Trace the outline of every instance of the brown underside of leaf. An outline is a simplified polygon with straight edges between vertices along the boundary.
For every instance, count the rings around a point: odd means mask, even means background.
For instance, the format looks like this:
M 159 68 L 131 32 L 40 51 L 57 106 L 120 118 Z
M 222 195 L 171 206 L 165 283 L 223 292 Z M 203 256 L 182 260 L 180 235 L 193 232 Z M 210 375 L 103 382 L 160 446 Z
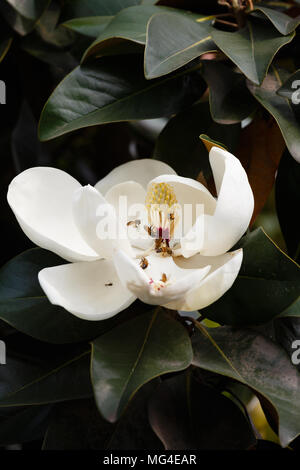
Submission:
M 215 185 L 214 180 L 212 177 L 207 180 L 204 175 L 202 171 L 198 174 L 197 181 L 199 182 L 205 186 L 210 192 L 214 197 L 217 197 L 217 194 Z
M 273 118 L 267 119 L 260 117 L 256 117 L 253 122 L 242 131 L 238 148 L 236 154 L 246 171 L 254 195 L 255 205 L 253 215 L 250 224 L 251 226 L 264 206 L 272 189 L 275 179 L 276 172 L 282 155 L 285 148 L 285 143 L 280 130 L 276 122 Z
M 296 5 L 292 7 L 285 11 L 285 15 L 286 14 L 292 18 L 296 18 L 299 14 L 300 16 L 300 9 L 299 5 Z

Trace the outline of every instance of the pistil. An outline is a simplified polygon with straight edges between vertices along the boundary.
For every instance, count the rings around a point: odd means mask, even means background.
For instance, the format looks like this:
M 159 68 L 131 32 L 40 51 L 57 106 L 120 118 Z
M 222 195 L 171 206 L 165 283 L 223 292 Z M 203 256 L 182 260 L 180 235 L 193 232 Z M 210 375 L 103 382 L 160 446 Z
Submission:
M 172 186 L 167 183 L 153 183 L 149 189 L 146 198 L 146 205 L 148 212 L 148 217 L 149 225 L 145 228 L 148 232 L 155 240 L 155 251 L 162 254 L 162 256 L 172 255 L 172 251 L 170 247 L 170 242 L 174 235 L 175 227 L 178 221 L 178 204 L 176 196 Z

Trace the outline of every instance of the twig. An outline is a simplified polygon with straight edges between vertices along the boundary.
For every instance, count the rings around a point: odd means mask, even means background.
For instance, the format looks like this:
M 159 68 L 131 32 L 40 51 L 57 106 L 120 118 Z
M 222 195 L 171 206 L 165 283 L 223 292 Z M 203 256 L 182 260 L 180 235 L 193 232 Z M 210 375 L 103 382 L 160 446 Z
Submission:
M 227 25 L 237 28 L 238 28 L 238 24 L 223 20 L 219 19 L 216 19 L 215 22 L 221 23 Z

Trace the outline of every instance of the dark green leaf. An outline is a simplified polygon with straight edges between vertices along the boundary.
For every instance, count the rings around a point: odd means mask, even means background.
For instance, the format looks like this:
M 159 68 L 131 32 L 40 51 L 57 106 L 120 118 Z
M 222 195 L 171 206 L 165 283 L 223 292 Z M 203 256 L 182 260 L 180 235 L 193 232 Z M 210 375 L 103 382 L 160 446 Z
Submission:
M 279 315 L 295 301 L 300 294 L 300 271 L 299 266 L 283 253 L 260 228 L 241 239 L 239 246 L 243 248 L 243 263 L 237 279 L 231 289 L 215 303 L 206 308 L 201 312 L 208 318 L 218 323 L 230 325 L 252 325 L 265 323 Z
M 104 30 L 91 45 L 84 54 L 83 61 L 91 56 L 110 55 L 130 51 L 138 45 L 144 45 L 146 41 L 146 34 L 147 22 L 153 14 L 166 10 L 162 7 L 148 5 L 140 6 L 134 6 L 120 11 L 111 21 Z
M 299 163 L 295 161 L 287 150 L 286 150 L 281 160 L 277 174 L 275 187 L 276 193 L 276 207 L 280 225 L 288 250 L 289 255 L 298 262 L 300 261 L 300 233 L 298 217 L 295 216 L 292 212 L 293 208 L 300 207 L 300 195 L 299 191 L 300 185 L 300 167 Z
M 65 392 L 77 395 L 77 388 L 71 389 L 67 382 L 71 379 L 67 376 L 77 367 L 72 367 L 89 356 L 89 349 L 86 345 L 74 346 L 51 345 L 46 343 L 42 343 L 16 331 L 5 338 L 6 350 L 6 365 L 0 367 L 0 415 L 7 415 L 11 413 L 7 403 L 5 402 L 6 411 L 1 405 L 8 399 L 14 397 L 28 388 L 35 385 L 36 392 L 40 382 L 42 395 L 47 394 L 53 398 L 57 397 L 55 390 L 56 384 L 61 390 L 65 384 Z M 84 372 L 89 380 L 85 385 L 90 387 L 89 372 Z M 84 389 L 83 382 L 78 389 L 79 393 Z M 15 406 L 22 406 L 20 400 L 17 404 L 17 396 Z M 45 390 L 48 381 L 49 391 Z M 61 377 L 61 381 L 54 382 Z M 65 382 L 63 375 L 65 369 Z
M 119 326 L 112 331 L 104 335 L 93 342 L 92 357 L 92 376 L 95 396 L 99 410 L 108 421 L 113 422 L 118 419 L 126 407 L 129 401 L 140 387 L 154 378 L 160 375 L 185 369 L 189 366 L 192 354 L 189 336 L 185 328 L 158 308 L 154 311 L 140 316 Z
M 34 166 L 38 164 L 38 156 L 41 150 L 41 144 L 37 138 L 37 123 L 27 102 L 24 101 L 21 107 L 19 117 L 16 126 L 12 132 L 11 143 L 12 153 L 16 169 L 18 173 L 26 169 Z
M 153 429 L 164 444 L 166 450 L 188 450 L 197 449 L 202 450 L 247 449 L 254 445 L 256 441 L 250 424 L 246 417 L 233 402 L 212 388 L 200 383 L 190 374 L 180 374 L 170 379 L 164 380 L 159 386 L 150 400 L 149 407 L 149 419 Z
M 21 48 L 29 54 L 41 61 L 51 65 L 63 71 L 63 73 L 69 73 L 75 67 L 78 65 L 79 61 L 76 60 L 69 51 L 63 50 L 59 47 L 49 44 L 41 39 L 38 35 L 34 34 L 30 34 L 23 39 L 22 43 Z
M 298 303 L 298 317 L 294 317 L 280 318 L 275 321 L 275 329 L 276 341 L 278 341 L 286 351 L 287 353 L 300 373 L 300 345 L 299 341 L 300 337 L 300 320 L 299 309 L 300 303 L 299 299 L 295 304 L 296 308 Z
M 275 27 L 280 33 L 284 35 L 288 35 L 296 29 L 300 22 L 299 18 L 291 18 L 286 14 L 279 11 L 275 9 L 265 7 L 255 6 L 252 14 L 256 14 L 256 12 L 260 12 L 272 22 Z
M 192 60 L 207 52 L 215 51 L 216 47 L 211 37 L 210 25 L 212 21 L 212 17 L 202 17 L 198 18 L 194 15 L 183 15 L 167 13 L 153 15 L 148 24 L 147 31 L 147 38 L 145 52 L 145 78 L 152 79 L 170 73 L 186 64 Z
M 65 3 L 63 14 L 65 19 L 78 18 L 92 16 L 110 16 L 115 15 L 121 10 L 128 7 L 141 4 L 141 0 L 67 0 L 66 5 Z
M 51 406 L 44 405 L 42 406 L 27 407 L 7 408 L 0 408 L 0 445 L 7 445 L 26 442 L 41 439 L 45 433 L 48 423 Z M 3 411 L 10 411 L 4 415 Z
M 56 358 L 49 360 L 43 356 L 41 360 L 42 352 L 40 351 L 36 358 L 25 349 L 26 353 L 25 360 L 21 355 L 19 351 L 16 352 L 8 340 L 11 338 L 5 339 L 6 349 L 6 362 L 5 366 L 1 365 L 0 370 L 0 402 L 4 398 L 31 382 L 40 376 L 47 373 L 48 370 L 56 366 L 58 362 L 57 362 Z
M 201 170 L 206 178 L 212 178 L 211 171 L 208 160 L 208 153 L 205 147 L 199 139 L 200 134 L 207 134 L 212 140 L 220 142 L 230 151 L 234 152 L 238 139 L 240 131 L 240 125 L 221 125 L 212 121 L 211 115 L 208 103 L 201 103 L 199 102 L 171 119 L 160 134 L 158 138 L 154 152 L 154 157 L 167 163 L 173 167 L 180 175 L 193 178 L 196 178 Z
M 94 38 L 98 37 L 111 21 L 113 17 L 111 16 L 91 16 L 93 17 L 76 18 L 72 20 L 67 21 L 64 23 L 62 25 L 78 33 Z
M 248 83 L 248 86 L 251 92 L 258 101 L 270 112 L 277 122 L 280 128 L 288 148 L 293 157 L 300 163 L 300 127 L 294 111 L 291 104 L 288 99 L 278 95 L 276 93 L 286 79 L 286 72 L 278 69 L 272 65 L 272 69 L 265 79 L 262 85 L 259 87 L 252 83 Z
M 12 38 L 8 38 L 6 39 L 0 40 L 0 64 L 5 57 L 10 48 L 12 42 Z
M 60 48 L 64 48 L 71 45 L 74 41 L 75 36 L 73 32 L 59 24 L 58 24 L 60 20 L 61 10 L 58 4 L 52 2 L 46 12 L 42 16 L 37 23 L 35 28 L 38 34 L 42 40 L 46 43 Z
M 26 18 L 18 13 L 12 6 L 4 1 L 0 2 L 0 13 L 7 22 L 12 28 L 14 30 L 19 34 L 23 36 L 31 32 L 35 28 L 36 21 L 31 19 Z
M 93 322 L 82 320 L 69 313 L 62 308 L 50 304 L 38 283 L 38 272 L 43 268 L 66 263 L 62 259 L 48 251 L 40 249 L 33 249 L 25 252 L 8 262 L 0 271 L 0 318 L 20 331 L 35 338 L 52 343 L 66 343 L 83 341 L 94 337 L 106 331 L 119 322 L 120 316 L 105 321 Z
M 100 415 L 96 407 L 94 400 L 82 400 L 58 404 L 53 411 L 49 427 L 46 434 L 43 446 L 43 450 L 97 450 L 111 449 L 124 450 L 161 449 L 162 445 L 152 430 L 148 421 L 147 410 L 147 403 L 149 392 L 153 391 L 153 384 L 151 383 L 142 388 L 134 398 L 126 411 L 120 420 L 115 425 L 104 420 Z
M 282 446 L 287 446 L 300 432 L 300 425 L 298 417 L 300 413 L 300 375 L 283 349 L 278 345 L 262 335 L 248 329 L 234 329 L 230 327 L 223 327 L 208 329 L 201 327 L 201 331 L 197 331 L 193 339 L 194 355 L 193 365 L 232 378 L 248 386 L 261 397 L 265 398 L 276 409 L 279 420 L 279 436 Z
M 65 362 L 61 361 L 51 368 L 44 365 L 32 364 L 26 364 L 26 361 L 18 359 L 8 356 L 6 366 L 2 369 L 4 370 L 0 377 L 0 407 L 32 405 L 38 405 L 76 399 L 89 397 L 92 393 L 89 370 L 90 351 L 87 350 L 76 356 L 70 358 Z
M 1 17 L 0 13 L 0 63 L 2 62 L 10 48 L 13 40 L 13 33 L 11 29 L 5 20 Z M 3 75 L 1 78 L 3 79 Z M 1 9 L 0 12 L 1 13 Z
M 55 406 L 51 414 L 49 425 L 44 440 L 42 449 L 47 451 L 56 450 L 92 450 L 99 449 L 107 440 L 109 436 L 111 424 L 106 422 L 101 418 L 93 400 L 77 400 L 69 402 L 60 403 Z
M 221 124 L 232 124 L 237 123 L 250 116 L 256 108 L 256 104 L 247 87 L 245 82 L 245 78 L 242 74 L 235 72 L 227 66 L 219 62 L 208 60 L 203 62 L 203 75 L 209 87 L 210 108 L 213 119 Z
M 278 95 L 288 99 L 293 102 L 293 100 L 296 107 L 299 103 L 299 90 L 300 70 L 297 70 L 287 78 L 285 77 L 284 76 L 284 81 L 283 85 L 279 75 L 278 81 L 281 85 L 279 89 L 278 87 L 277 93 Z
M 287 36 L 283 36 L 272 26 L 263 21 L 251 19 L 252 21 L 249 20 L 246 27 L 234 33 L 213 29 L 211 34 L 213 39 L 217 45 L 240 69 L 250 80 L 256 84 L 260 84 L 264 79 L 270 65 L 274 57 L 280 48 L 291 41 L 294 38 L 295 32 Z
M 33 20 L 37 20 L 42 14 L 49 4 L 51 0 L 6 0 L 19 14 L 28 19 Z
M 295 302 L 291 304 L 288 308 L 281 313 L 280 317 L 300 317 L 300 298 L 298 298 Z
M 126 120 L 147 119 L 169 115 L 177 112 L 183 107 L 193 103 L 199 95 L 202 79 L 197 71 L 190 70 L 172 75 L 166 78 L 149 82 L 143 75 L 141 56 L 132 57 L 106 58 L 92 65 L 83 65 L 71 72 L 55 90 L 47 102 L 41 116 L 39 133 L 41 140 L 47 140 L 79 128 L 86 127 L 93 125 Z

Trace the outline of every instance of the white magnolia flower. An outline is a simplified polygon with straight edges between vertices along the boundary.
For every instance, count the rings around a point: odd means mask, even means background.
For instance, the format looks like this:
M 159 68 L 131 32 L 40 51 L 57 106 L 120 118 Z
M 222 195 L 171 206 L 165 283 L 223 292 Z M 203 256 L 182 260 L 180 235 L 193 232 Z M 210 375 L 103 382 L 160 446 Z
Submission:
M 228 252 L 246 231 L 253 212 L 253 195 L 245 172 L 237 158 L 223 150 L 213 146 L 209 156 L 218 195 L 216 200 L 201 183 L 194 180 L 178 176 L 173 169 L 164 163 L 150 159 L 132 161 L 116 168 L 94 186 L 83 186 L 68 174 L 55 168 L 41 167 L 30 168 L 14 178 L 8 189 L 8 202 L 25 234 L 36 244 L 57 254 L 71 263 L 43 269 L 39 274 L 39 281 L 50 302 L 63 307 L 73 314 L 83 319 L 96 320 L 109 318 L 126 308 L 137 298 L 147 303 L 182 311 L 192 311 L 204 308 L 218 299 L 231 287 L 239 272 L 243 256 L 242 249 Z M 124 238 L 102 238 L 98 227 L 100 210 L 109 208 L 111 221 L 121 220 L 118 202 L 121 196 L 127 196 L 128 206 L 134 203 L 146 204 L 147 224 L 127 217 L 124 222 L 128 235 Z M 205 209 L 202 215 L 194 214 L 178 240 L 177 235 L 180 219 L 185 216 L 178 208 L 200 205 Z

